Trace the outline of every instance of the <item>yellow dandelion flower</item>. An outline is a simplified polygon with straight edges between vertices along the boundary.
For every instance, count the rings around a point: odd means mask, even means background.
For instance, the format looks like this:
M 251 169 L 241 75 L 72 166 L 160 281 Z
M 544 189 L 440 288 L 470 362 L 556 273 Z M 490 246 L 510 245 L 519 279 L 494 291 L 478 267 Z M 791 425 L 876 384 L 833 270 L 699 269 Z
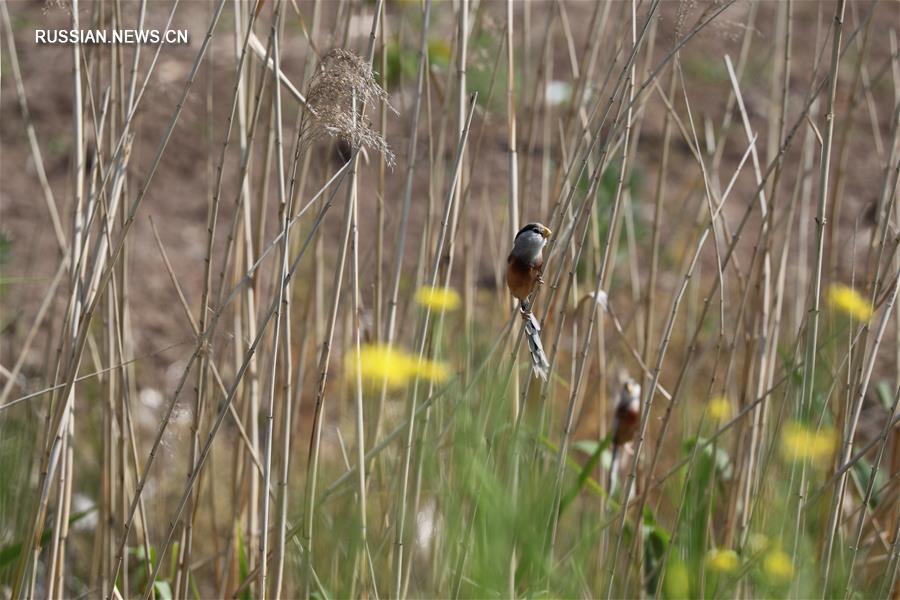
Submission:
M 416 364 L 416 373 L 424 379 L 436 382 L 443 382 L 450 378 L 450 369 L 446 363 L 424 360 Z
M 717 422 L 727 420 L 731 415 L 731 405 L 727 398 L 720 396 L 711 400 L 708 407 L 708 413 L 710 418 Z
M 732 550 L 711 550 L 707 555 L 707 563 L 710 569 L 717 572 L 726 573 L 730 573 L 735 571 L 739 568 L 740 562 L 736 552 Z
M 440 310 L 451 311 L 457 309 L 461 303 L 461 299 L 458 293 L 454 290 L 450 288 L 434 288 L 426 286 L 418 289 L 415 296 L 415 299 L 417 303 L 433 310 Z
M 781 582 L 788 581 L 793 577 L 794 571 L 790 556 L 780 549 L 776 549 L 769 552 L 765 557 L 763 561 L 763 570 L 767 576 L 771 577 L 773 580 Z
M 870 302 L 863 296 L 853 289 L 845 285 L 835 284 L 830 287 L 828 294 L 828 301 L 831 307 L 850 316 L 851 317 L 860 321 L 868 321 L 872 318 L 874 311 Z
M 403 386 L 416 376 L 432 381 L 441 382 L 447 380 L 450 375 L 450 368 L 444 363 L 427 360 L 420 361 L 415 357 L 385 345 L 366 345 L 361 348 L 359 354 L 352 352 L 347 357 L 347 374 L 349 378 L 355 379 L 358 367 L 360 377 L 364 383 L 379 385 L 384 383 L 389 387 L 397 388 Z
M 824 428 L 820 431 L 808 428 L 799 422 L 790 422 L 784 426 L 781 437 L 781 452 L 783 457 L 788 460 L 808 460 L 821 465 L 828 462 L 836 448 L 837 440 L 835 433 L 829 428 Z
M 386 345 L 368 345 L 361 348 L 358 355 L 354 351 L 347 356 L 347 373 L 349 378 L 355 378 L 358 368 L 360 377 L 365 383 L 378 384 L 386 383 L 390 387 L 400 387 L 406 384 L 416 372 L 416 361 L 404 353 Z

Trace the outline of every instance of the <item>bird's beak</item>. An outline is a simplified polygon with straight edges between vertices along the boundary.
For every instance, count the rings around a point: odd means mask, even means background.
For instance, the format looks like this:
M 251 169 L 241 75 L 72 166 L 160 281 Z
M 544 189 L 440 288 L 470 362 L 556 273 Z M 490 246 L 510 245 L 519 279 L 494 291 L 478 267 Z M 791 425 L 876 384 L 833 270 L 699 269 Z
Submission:
M 545 226 L 542 233 L 545 238 L 549 238 L 552 234 L 552 232 L 549 228 Z

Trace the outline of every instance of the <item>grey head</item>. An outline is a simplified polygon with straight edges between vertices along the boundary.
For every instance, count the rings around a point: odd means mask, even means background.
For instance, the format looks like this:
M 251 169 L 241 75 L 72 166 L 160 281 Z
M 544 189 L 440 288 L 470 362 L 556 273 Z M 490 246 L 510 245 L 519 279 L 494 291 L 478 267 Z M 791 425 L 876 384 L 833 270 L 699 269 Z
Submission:
M 528 264 L 535 264 L 541 256 L 542 251 L 549 237 L 552 233 L 551 230 L 541 223 L 530 223 L 522 228 L 516 235 L 511 255 L 516 258 Z
M 623 383 L 619 398 L 618 404 L 621 406 L 627 406 L 629 410 L 637 411 L 639 407 L 641 392 L 641 385 L 631 378 L 626 376 L 627 377 Z

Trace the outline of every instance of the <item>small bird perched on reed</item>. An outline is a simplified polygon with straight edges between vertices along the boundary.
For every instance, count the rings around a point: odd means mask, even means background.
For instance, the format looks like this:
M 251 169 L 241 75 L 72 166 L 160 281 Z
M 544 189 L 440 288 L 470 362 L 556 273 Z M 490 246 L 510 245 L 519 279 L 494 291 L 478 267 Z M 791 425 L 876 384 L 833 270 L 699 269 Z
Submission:
M 533 371 L 535 375 L 546 381 L 548 375 L 549 363 L 543 348 L 539 334 L 541 327 L 531 311 L 529 297 L 537 284 L 542 283 L 541 275 L 543 266 L 543 249 L 551 233 L 550 229 L 540 223 L 530 223 L 522 228 L 516 235 L 513 247 L 509 255 L 506 278 L 508 287 L 515 298 L 519 299 L 519 305 L 525 324 L 525 331 L 530 353 Z
M 626 375 L 622 375 L 622 386 L 617 399 L 613 421 L 611 459 L 609 473 L 609 492 L 612 493 L 614 488 L 621 458 L 620 454 L 622 447 L 632 441 L 639 426 L 641 413 L 640 405 L 641 385 Z

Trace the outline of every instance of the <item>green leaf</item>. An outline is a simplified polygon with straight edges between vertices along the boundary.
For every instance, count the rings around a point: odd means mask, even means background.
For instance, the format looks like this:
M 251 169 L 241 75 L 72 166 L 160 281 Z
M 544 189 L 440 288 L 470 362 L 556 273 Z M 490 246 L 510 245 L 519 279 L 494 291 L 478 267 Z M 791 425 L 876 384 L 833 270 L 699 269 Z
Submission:
M 708 525 L 715 511 L 717 483 L 722 484 L 731 478 L 732 470 L 731 462 L 726 452 L 712 445 L 706 445 L 703 438 L 687 439 L 683 444 L 683 450 L 686 456 L 693 455 L 698 444 L 702 446 L 696 453 L 690 477 L 685 483 L 686 489 L 685 493 L 684 512 L 681 522 L 684 531 L 678 537 L 686 542 L 688 568 L 699 580 L 703 566 L 703 561 L 706 550 Z M 685 474 L 691 466 L 685 466 Z
M 0 266 L 5 266 L 10 261 L 12 250 L 12 243 L 8 236 L 5 232 L 0 232 Z
M 19 556 L 22 550 L 22 542 L 15 542 L 0 549 L 0 570 L 15 561 Z M 72 514 L 69 519 L 70 526 L 76 523 L 94 511 L 95 507 L 90 509 Z M 44 531 L 41 537 L 40 542 L 43 547 L 50 539 L 53 533 L 53 527 L 47 527 Z
M 599 497 L 607 498 L 606 490 L 594 478 L 588 477 L 584 481 L 583 486 Z M 540 436 L 539 441 L 553 456 L 558 456 L 559 452 L 559 448 L 544 436 Z M 566 456 L 566 466 L 571 470 L 579 472 L 580 475 L 584 469 L 570 456 Z M 613 506 L 613 508 L 618 508 L 618 506 Z M 601 447 L 601 455 L 603 449 Z
M 857 462 L 853 464 L 852 475 L 860 488 L 864 491 L 867 490 L 869 479 L 872 473 L 872 464 L 864 458 L 860 458 Z M 879 502 L 879 490 L 885 485 L 885 474 L 881 469 L 877 469 L 874 474 L 875 479 L 872 494 L 869 503 L 870 508 L 875 508 Z
M 642 531 L 643 535 L 645 559 L 644 563 L 645 571 L 645 579 L 648 593 L 656 594 L 659 585 L 660 569 L 662 565 L 662 561 L 669 544 L 670 536 L 668 532 L 658 525 L 653 514 L 650 509 L 645 507 L 643 518 L 643 524 Z
M 594 448 L 588 460 L 582 468 L 575 484 L 569 492 L 560 500 L 559 513 L 561 515 L 567 507 L 578 495 L 589 481 L 595 481 L 589 476 L 597 464 L 604 450 L 608 448 L 611 443 L 611 433 L 602 442 L 590 441 L 581 441 L 574 444 L 577 448 L 580 443 L 583 447 Z
M 589 456 L 593 455 L 597 450 L 597 448 L 604 442 L 599 442 L 595 440 L 578 440 L 572 443 L 572 448 L 579 451 Z
M 128 548 L 128 553 L 135 557 L 139 561 L 145 562 L 147 559 L 146 553 L 143 545 L 139 545 L 137 546 Z M 156 560 L 156 556 L 157 552 L 155 546 L 150 545 L 150 565 L 154 564 Z
M 886 410 L 891 411 L 894 400 L 894 394 L 887 380 L 881 380 L 876 383 L 876 392 L 882 404 Z
M 173 596 L 170 584 L 166 581 L 158 580 L 154 582 L 153 587 L 157 596 L 161 600 L 172 600 Z
M 242 535 L 240 524 L 236 521 L 235 526 L 235 533 L 238 552 L 238 556 L 239 578 L 241 582 L 245 581 L 249 574 L 249 565 L 246 551 Z M 242 600 L 250 600 L 250 585 L 240 595 Z

